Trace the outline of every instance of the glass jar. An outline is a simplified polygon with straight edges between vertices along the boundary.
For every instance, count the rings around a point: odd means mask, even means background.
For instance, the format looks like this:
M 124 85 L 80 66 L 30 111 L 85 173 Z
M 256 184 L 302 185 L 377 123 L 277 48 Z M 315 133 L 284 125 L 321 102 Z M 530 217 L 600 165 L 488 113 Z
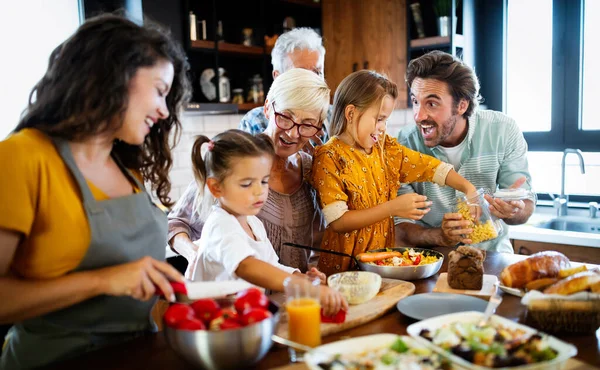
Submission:
M 468 198 L 465 194 L 457 197 L 456 212 L 461 214 L 465 220 L 471 221 L 473 232 L 465 237 L 472 240 L 472 244 L 478 244 L 482 242 L 494 239 L 502 232 L 502 223 L 498 218 L 491 214 L 489 208 L 489 204 L 484 197 L 487 192 L 483 189 L 478 189 L 475 195 Z
M 239 88 L 235 88 L 237 89 L 233 89 L 233 94 L 232 103 L 237 104 L 244 104 L 243 89 Z

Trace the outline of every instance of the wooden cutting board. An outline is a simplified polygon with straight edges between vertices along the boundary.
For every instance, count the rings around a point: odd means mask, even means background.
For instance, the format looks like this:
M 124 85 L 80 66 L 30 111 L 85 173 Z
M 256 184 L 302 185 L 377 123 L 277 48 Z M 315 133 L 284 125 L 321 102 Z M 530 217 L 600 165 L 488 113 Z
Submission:
M 340 324 L 326 323 L 321 323 L 321 335 L 325 336 L 358 326 L 380 317 L 396 305 L 399 300 L 413 294 L 415 287 L 413 283 L 392 279 L 382 278 L 382 284 L 379 292 L 374 298 L 369 301 L 359 305 L 350 305 L 347 313 L 345 322 Z M 288 338 L 287 315 L 284 310 L 281 316 L 277 334 L 282 337 Z M 269 297 L 274 301 L 283 305 L 285 298 L 282 293 L 277 293 Z
M 596 367 L 580 361 L 576 359 L 570 358 L 572 359 L 567 360 L 562 370 L 600 370 Z M 299 363 L 295 364 L 292 364 L 281 367 L 274 368 L 273 370 L 309 370 L 308 366 L 303 363 Z
M 464 290 L 454 289 L 449 286 L 447 278 L 448 274 L 445 272 L 440 274 L 433 290 L 433 292 L 447 293 L 462 294 L 474 296 L 480 298 L 487 300 L 494 294 L 496 287 L 495 289 L 494 283 L 498 282 L 498 278 L 494 275 L 483 274 L 483 284 L 481 290 Z

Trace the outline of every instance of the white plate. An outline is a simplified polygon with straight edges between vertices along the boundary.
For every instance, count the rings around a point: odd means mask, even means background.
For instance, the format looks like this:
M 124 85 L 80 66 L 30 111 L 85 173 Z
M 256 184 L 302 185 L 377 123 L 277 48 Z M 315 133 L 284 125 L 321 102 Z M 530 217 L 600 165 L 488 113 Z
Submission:
M 407 328 L 407 332 L 418 341 L 422 343 L 441 355 L 445 356 L 451 361 L 462 368 L 470 370 L 486 370 L 490 368 L 471 363 L 445 350 L 419 335 L 422 329 L 427 329 L 433 332 L 434 331 L 453 322 L 458 322 L 469 323 L 478 322 L 483 318 L 483 313 L 479 312 L 463 312 L 459 313 L 444 315 L 414 323 Z M 547 338 L 549 346 L 558 352 L 557 358 L 549 361 L 533 364 L 501 368 L 499 369 L 512 370 L 560 370 L 565 361 L 577 354 L 577 348 L 552 336 L 544 334 Z M 494 314 L 491 318 L 491 324 L 500 325 L 510 329 L 520 329 L 530 335 L 536 333 L 542 333 L 537 330 L 528 326 L 520 324 Z
M 411 348 L 428 347 L 413 338 L 406 336 L 401 336 L 394 334 L 375 334 L 338 341 L 317 347 L 305 354 L 304 359 L 306 365 L 312 370 L 323 370 L 317 364 L 329 361 L 334 356 L 338 354 L 346 354 L 366 352 L 390 346 L 400 337 Z
M 406 316 L 419 320 L 427 319 L 433 317 L 446 314 L 464 311 L 477 311 L 484 312 L 488 302 L 479 298 L 466 295 L 449 293 L 425 293 L 409 296 L 404 298 L 397 303 L 397 309 Z
M 521 289 L 509 287 L 499 284 L 499 288 L 504 292 L 518 297 L 522 297 L 525 295 L 525 291 Z

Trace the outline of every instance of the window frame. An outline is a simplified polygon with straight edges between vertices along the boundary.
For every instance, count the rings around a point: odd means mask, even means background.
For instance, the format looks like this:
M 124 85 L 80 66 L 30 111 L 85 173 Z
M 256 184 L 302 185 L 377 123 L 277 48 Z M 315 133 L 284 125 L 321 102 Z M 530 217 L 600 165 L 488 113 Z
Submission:
M 552 73 L 552 97 L 551 130 L 547 132 L 523 132 L 530 151 L 562 151 L 567 148 L 576 148 L 585 151 L 600 151 L 600 130 L 582 130 L 582 118 L 583 50 L 584 41 L 583 36 L 584 4 L 585 0 L 553 0 Z M 506 89 L 504 89 L 503 104 L 504 111 L 506 111 Z M 505 0 L 504 5 L 507 13 L 508 2 L 513 0 Z M 505 46 L 508 42 L 506 32 L 504 33 Z M 505 16 L 505 30 L 508 24 L 508 20 Z M 506 52 L 504 58 L 504 64 L 507 64 Z

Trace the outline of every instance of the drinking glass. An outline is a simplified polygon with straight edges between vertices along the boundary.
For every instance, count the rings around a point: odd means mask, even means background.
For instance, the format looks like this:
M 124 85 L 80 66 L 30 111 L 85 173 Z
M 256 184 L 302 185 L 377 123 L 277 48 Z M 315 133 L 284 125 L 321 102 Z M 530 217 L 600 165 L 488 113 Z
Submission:
M 320 318 L 320 311 L 321 309 L 319 297 L 320 287 L 320 280 L 299 276 L 293 276 L 287 278 L 284 282 L 284 289 L 286 297 L 286 309 L 288 316 L 288 336 L 289 340 L 311 347 L 315 347 L 321 345 Z M 291 362 L 296 362 L 303 361 L 303 352 L 289 348 L 289 353 Z

